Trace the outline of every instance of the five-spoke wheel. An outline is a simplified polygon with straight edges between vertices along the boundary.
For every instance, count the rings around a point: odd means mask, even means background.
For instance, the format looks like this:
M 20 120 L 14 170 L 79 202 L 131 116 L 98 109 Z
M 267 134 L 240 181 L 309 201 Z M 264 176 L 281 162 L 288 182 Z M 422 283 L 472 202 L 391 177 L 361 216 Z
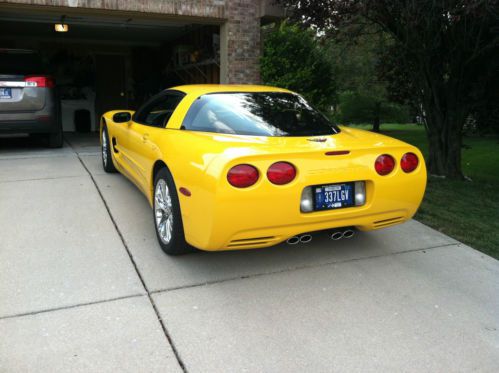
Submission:
M 162 242 L 167 244 L 171 241 L 173 228 L 173 224 L 172 203 L 170 194 L 169 189 L 164 179 L 160 179 L 157 183 L 155 188 L 154 205 L 155 219 L 156 225 L 156 229 Z
M 154 188 L 153 209 L 154 221 L 159 244 L 164 252 L 171 255 L 179 255 L 192 251 L 192 247 L 186 243 L 185 239 L 179 202 L 175 184 L 172 176 L 166 167 L 158 171 L 155 177 Z
M 111 146 L 109 141 L 109 137 L 107 129 L 107 127 L 103 127 L 102 131 L 101 140 L 101 144 L 102 162 L 104 170 L 108 173 L 112 173 L 116 172 L 116 169 L 113 163 L 111 152 Z

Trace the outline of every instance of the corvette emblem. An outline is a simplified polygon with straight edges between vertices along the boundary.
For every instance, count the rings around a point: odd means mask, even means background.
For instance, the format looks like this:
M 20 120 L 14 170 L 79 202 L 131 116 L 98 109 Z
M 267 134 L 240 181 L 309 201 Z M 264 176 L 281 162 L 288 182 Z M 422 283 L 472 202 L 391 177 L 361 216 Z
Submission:
M 328 139 L 324 138 L 310 138 L 308 139 L 307 140 L 307 141 L 318 142 L 324 142 Z

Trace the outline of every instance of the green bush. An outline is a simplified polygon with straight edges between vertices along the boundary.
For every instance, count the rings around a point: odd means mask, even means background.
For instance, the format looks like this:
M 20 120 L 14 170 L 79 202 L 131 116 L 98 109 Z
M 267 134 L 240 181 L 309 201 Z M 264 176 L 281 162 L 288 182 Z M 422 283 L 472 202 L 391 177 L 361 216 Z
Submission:
M 378 115 L 381 123 L 406 123 L 411 121 L 409 110 L 406 106 L 401 105 L 381 99 L 377 97 L 348 91 L 340 94 L 338 108 L 335 117 L 338 122 L 351 124 L 366 123 L 373 123 Z

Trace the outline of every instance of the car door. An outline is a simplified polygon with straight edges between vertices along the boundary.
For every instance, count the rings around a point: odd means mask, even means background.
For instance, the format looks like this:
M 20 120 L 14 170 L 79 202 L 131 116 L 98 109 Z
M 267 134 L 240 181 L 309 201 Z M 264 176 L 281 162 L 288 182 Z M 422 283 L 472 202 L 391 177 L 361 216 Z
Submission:
M 157 145 L 157 138 L 165 135 L 166 127 L 171 116 L 178 105 L 184 96 L 181 92 L 171 90 L 163 92 L 154 98 L 140 110 L 136 114 L 128 130 L 127 147 L 127 151 L 133 163 L 134 177 L 146 192 L 150 182 L 150 175 L 154 162 L 159 159 L 161 152 Z

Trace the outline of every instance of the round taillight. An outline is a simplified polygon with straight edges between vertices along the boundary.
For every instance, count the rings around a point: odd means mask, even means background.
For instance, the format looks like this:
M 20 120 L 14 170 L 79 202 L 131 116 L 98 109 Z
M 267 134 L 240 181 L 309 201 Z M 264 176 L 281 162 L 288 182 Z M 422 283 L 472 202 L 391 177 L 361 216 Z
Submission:
M 404 172 L 408 173 L 414 171 L 417 167 L 419 163 L 419 160 L 416 154 L 412 153 L 407 153 L 402 156 L 401 161 L 401 167 Z
M 395 161 L 393 157 L 389 155 L 385 154 L 378 156 L 375 162 L 375 169 L 378 174 L 383 176 L 388 174 L 392 172 L 395 166 Z
M 286 162 L 276 162 L 270 166 L 267 172 L 267 179 L 274 184 L 279 185 L 283 185 L 288 183 L 292 181 L 296 176 L 296 171 L 295 167 L 291 164 Z
M 259 177 L 259 173 L 257 169 L 250 165 L 245 164 L 241 164 L 235 166 L 230 169 L 227 175 L 227 179 L 230 184 L 235 187 L 241 188 L 245 188 L 253 185 L 257 182 Z

